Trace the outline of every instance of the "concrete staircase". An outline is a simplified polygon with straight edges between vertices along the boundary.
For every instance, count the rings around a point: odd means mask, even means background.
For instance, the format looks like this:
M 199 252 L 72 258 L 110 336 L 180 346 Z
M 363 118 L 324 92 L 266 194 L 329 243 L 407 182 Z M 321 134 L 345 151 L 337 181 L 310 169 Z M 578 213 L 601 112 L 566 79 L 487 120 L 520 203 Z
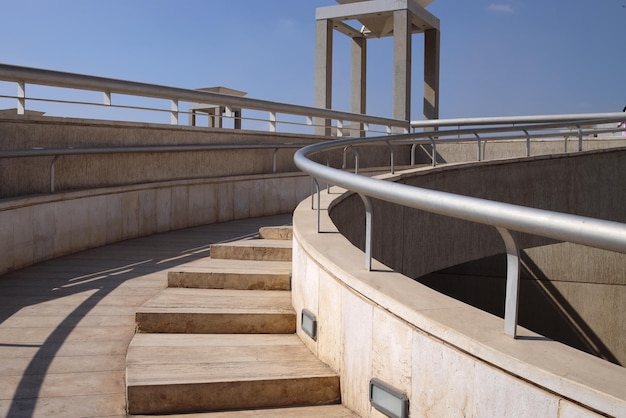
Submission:
M 176 414 L 199 413 L 203 416 L 284 416 L 305 417 L 309 416 L 354 417 L 352 413 L 340 405 L 339 378 L 335 372 L 312 355 L 295 334 L 297 316 L 291 304 L 290 285 L 291 257 L 291 231 L 289 227 L 272 227 L 259 230 L 260 238 L 211 245 L 211 257 L 190 263 L 168 274 L 168 287 L 141 307 L 136 314 L 137 332 L 129 347 L 127 355 L 127 401 L 129 414 Z

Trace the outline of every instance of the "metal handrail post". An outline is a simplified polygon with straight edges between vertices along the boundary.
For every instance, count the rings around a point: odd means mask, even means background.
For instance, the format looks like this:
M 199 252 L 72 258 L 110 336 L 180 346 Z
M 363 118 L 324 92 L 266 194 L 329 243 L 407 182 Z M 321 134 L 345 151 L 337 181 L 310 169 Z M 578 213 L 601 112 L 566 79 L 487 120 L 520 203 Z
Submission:
M 413 143 L 411 147 L 410 164 L 412 166 L 416 165 L 415 164 L 415 151 L 418 144 L 417 143 Z
M 395 165 L 394 150 L 390 143 L 388 142 L 386 142 L 387 145 L 390 151 L 390 168 L 391 174 L 395 174 Z
M 372 220 L 373 208 L 370 199 L 366 195 L 358 193 L 364 203 L 365 213 L 365 219 L 366 223 L 365 228 L 365 267 L 367 271 L 371 271 L 372 263 Z
M 530 146 L 531 138 L 529 133 L 528 130 L 524 129 L 523 132 L 525 133 L 526 137 L 526 156 L 529 157 L 530 157 Z
M 276 160 L 277 160 L 276 156 L 277 154 L 278 148 L 274 148 L 272 158 L 272 172 L 275 173 L 276 173 L 277 165 Z
M 26 106 L 25 102 L 26 102 L 25 82 L 21 81 L 20 81 L 18 82 L 17 83 L 18 90 L 17 97 L 17 114 L 19 115 L 23 115 L 25 114 Z
M 311 184 L 310 182 L 311 188 L 311 210 L 315 210 L 315 186 L 314 181 L 315 183 L 315 178 L 311 176 Z
M 477 134 L 479 133 L 474 133 L 475 137 L 477 138 L 478 154 L 478 161 L 482 161 L 483 154 L 481 148 L 481 137 Z
M 61 156 L 59 155 L 54 156 L 54 157 L 51 162 L 50 169 L 50 192 L 53 193 L 55 192 L 55 164 L 58 159 Z
M 317 178 L 313 177 L 313 180 L 315 184 L 316 189 L 317 201 L 317 233 L 321 233 L 321 226 L 320 228 L 321 220 L 321 213 L 320 215 L 321 209 L 321 201 L 320 194 L 321 196 L 321 191 L 318 180 Z
M 582 129 L 580 125 L 577 125 L 579 141 L 578 142 L 578 151 L 582 151 L 583 149 L 583 133 Z
M 326 183 L 327 194 L 330 194 L 330 184 L 331 183 L 327 182 Z M 327 153 L 326 156 L 326 166 L 329 167 L 330 167 L 330 161 Z
M 436 165 L 436 143 L 435 139 L 431 136 L 429 136 L 429 138 L 431 142 L 432 149 L 431 156 L 432 166 L 435 167 Z
M 520 267 L 519 249 L 514 238 L 506 228 L 496 228 L 500 234 L 506 246 L 507 260 L 506 292 L 505 299 L 504 326 L 504 333 L 514 338 L 516 337 L 518 315 L 519 296 L 520 282 L 519 277 Z

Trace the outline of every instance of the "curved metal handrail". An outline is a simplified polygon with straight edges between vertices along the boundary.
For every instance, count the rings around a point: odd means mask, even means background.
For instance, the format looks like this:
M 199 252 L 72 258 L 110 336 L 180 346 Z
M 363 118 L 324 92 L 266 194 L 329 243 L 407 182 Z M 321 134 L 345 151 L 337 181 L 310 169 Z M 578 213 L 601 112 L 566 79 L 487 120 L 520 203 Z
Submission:
M 172 114 L 179 114 L 178 101 L 219 104 L 224 106 L 259 111 L 266 111 L 272 114 L 280 113 L 290 115 L 304 116 L 310 119 L 316 118 L 341 121 L 340 126 L 345 121 L 409 129 L 409 122 L 395 119 L 307 106 L 283 103 L 245 97 L 240 97 L 224 94 L 117 79 L 6 64 L 0 63 L 0 80 L 22 83 L 17 99 L 22 101 L 18 108 L 24 105 L 25 95 L 23 84 L 31 84 L 102 92 L 108 95 L 107 105 L 111 105 L 110 100 L 110 94 L 115 93 L 134 96 L 164 99 L 172 101 Z
M 361 138 L 314 144 L 298 150 L 293 157 L 297 167 L 313 177 L 338 186 L 359 194 L 363 200 L 367 211 L 372 209 L 367 200 L 371 197 L 397 204 L 438 214 L 492 226 L 496 228 L 502 237 L 506 247 L 508 264 L 507 271 L 507 288 L 505 306 L 505 334 L 515 337 L 517 321 L 517 301 L 519 289 L 519 250 L 509 231 L 516 231 L 622 253 L 626 253 L 626 224 L 599 219 L 522 206 L 411 186 L 363 176 L 319 164 L 309 159 L 311 155 L 337 148 L 377 143 L 408 142 L 421 138 L 426 142 L 447 133 L 439 131 L 371 138 Z M 476 135 L 479 140 L 486 140 L 480 133 L 524 132 L 524 137 L 529 137 L 532 130 L 557 128 L 561 126 L 571 126 L 572 122 L 579 126 L 617 121 L 625 115 L 602 114 L 596 119 L 582 119 L 555 122 L 542 116 L 539 124 L 502 128 L 465 129 L 464 133 Z M 366 268 L 371 267 L 371 241 L 366 240 Z M 371 236 L 371 222 L 367 222 L 366 238 Z M 371 219 L 371 213 L 366 213 L 367 219 Z

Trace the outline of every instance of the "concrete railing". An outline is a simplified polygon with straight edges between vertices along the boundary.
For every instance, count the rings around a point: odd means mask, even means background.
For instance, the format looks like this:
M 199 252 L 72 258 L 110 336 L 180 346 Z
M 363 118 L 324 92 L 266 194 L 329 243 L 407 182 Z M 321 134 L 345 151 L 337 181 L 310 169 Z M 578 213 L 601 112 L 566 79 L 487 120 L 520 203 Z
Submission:
M 177 125 L 181 123 L 180 115 L 189 115 L 191 125 L 191 112 L 188 105 L 204 104 L 221 109 L 218 118 L 231 119 L 238 118 L 233 125 L 237 127 L 275 132 L 288 132 L 332 134 L 336 136 L 359 136 L 364 131 L 387 133 L 398 130 L 408 132 L 410 122 L 386 118 L 262 100 L 217 93 L 100 77 L 4 64 L 0 64 L 0 81 L 15 82 L 17 94 L 0 94 L 0 99 L 15 100 L 17 114 L 24 114 L 31 108 L 31 104 L 47 102 L 57 104 L 79 105 L 81 108 L 97 106 L 99 110 L 96 119 L 102 119 L 105 108 L 115 108 L 124 110 L 126 121 L 130 110 L 169 115 L 171 124 Z M 72 99 L 68 99 L 66 94 L 48 91 L 49 97 L 39 97 L 28 94 L 28 85 L 48 86 L 102 93 L 102 101 Z M 114 94 L 140 98 L 158 99 L 163 101 L 163 105 L 145 104 L 130 105 L 127 100 L 118 100 Z M 255 116 L 243 116 L 246 111 L 251 111 Z M 33 106 L 32 109 L 39 110 L 42 106 Z M 242 121 L 250 124 L 242 125 Z M 266 128 L 258 128 L 264 124 Z

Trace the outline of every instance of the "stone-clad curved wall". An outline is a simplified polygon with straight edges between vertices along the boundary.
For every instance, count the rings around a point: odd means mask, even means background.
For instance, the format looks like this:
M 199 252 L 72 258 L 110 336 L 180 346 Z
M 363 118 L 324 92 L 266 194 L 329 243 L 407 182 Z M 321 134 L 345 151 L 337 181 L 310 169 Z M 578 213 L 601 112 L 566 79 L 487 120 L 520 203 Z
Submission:
M 311 144 L 327 138 L 311 135 L 140 123 L 30 116 L 0 115 L 0 150 L 39 148 L 119 147 L 156 145 L 239 144 Z M 274 149 L 235 149 L 231 150 L 180 152 L 147 152 L 122 154 L 60 156 L 55 165 L 55 191 L 62 191 L 111 187 L 179 180 L 255 175 L 273 172 Z M 0 199 L 26 195 L 50 192 L 50 168 L 53 157 L 30 157 L 26 158 L 0 158 Z M 298 172 L 293 161 L 294 148 L 276 150 L 276 173 Z M 361 156 L 361 166 L 387 165 L 389 161 L 389 152 L 385 144 L 382 152 L 369 152 Z M 410 157 L 408 149 L 405 145 L 406 152 L 396 152 L 396 164 L 408 164 Z M 342 164 L 341 151 L 328 154 L 332 165 Z M 347 166 L 354 167 L 354 156 L 348 152 Z
M 377 377 L 410 397 L 410 417 L 431 416 L 540 416 L 545 417 L 594 416 L 598 413 L 616 416 L 626 416 L 626 372 L 624 368 L 519 327 L 520 338 L 514 340 L 503 334 L 503 319 L 438 292 L 376 261 L 372 272 L 365 271 L 363 253 L 351 243 L 329 218 L 326 210 L 322 211 L 321 233 L 317 233 L 317 214 L 307 199 L 299 205 L 294 214 L 294 233 L 293 302 L 297 312 L 306 309 L 318 316 L 318 333 L 316 341 L 311 339 L 299 328 L 298 333 L 308 347 L 341 374 L 343 403 L 365 417 L 381 415 L 368 404 L 369 379 Z M 385 212 L 379 206 L 375 210 L 386 218 L 390 236 L 374 238 L 383 247 L 402 235 L 388 226 L 390 222 L 401 222 L 402 214 Z M 337 209 L 344 202 L 351 205 L 344 195 L 322 193 L 322 208 Z M 346 213 L 338 219 L 363 230 L 357 212 L 342 208 Z M 424 247 L 406 248 L 405 256 L 427 251 Z M 447 254 L 431 254 L 426 262 L 440 256 L 454 262 Z M 462 253 L 464 247 L 460 246 L 454 250 Z M 447 168 L 437 168 L 441 175 Z M 424 232 L 430 240 L 434 237 Z
M 209 179 L 185 180 L 60 193 L 11 199 L 0 201 L 0 275 L 21 268 L 49 259 L 123 240 L 166 231 L 219 222 L 285 213 L 289 213 L 310 191 L 310 179 L 301 173 L 282 173 L 267 175 L 225 177 Z

